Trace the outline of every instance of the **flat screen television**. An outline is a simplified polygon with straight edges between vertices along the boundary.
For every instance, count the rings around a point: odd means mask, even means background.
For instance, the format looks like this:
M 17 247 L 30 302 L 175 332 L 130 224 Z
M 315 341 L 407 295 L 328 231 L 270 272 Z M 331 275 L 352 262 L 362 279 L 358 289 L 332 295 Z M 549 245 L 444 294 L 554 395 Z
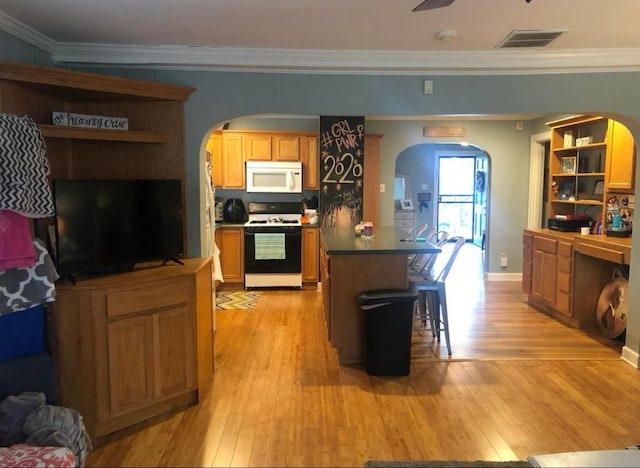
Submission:
M 154 261 L 177 260 L 184 255 L 183 246 L 183 218 L 181 181 L 174 179 L 159 179 L 147 180 L 137 179 L 133 180 L 53 180 L 53 191 L 55 210 L 55 257 L 58 273 L 62 276 L 71 277 L 88 274 L 104 274 L 130 270 L 138 263 Z

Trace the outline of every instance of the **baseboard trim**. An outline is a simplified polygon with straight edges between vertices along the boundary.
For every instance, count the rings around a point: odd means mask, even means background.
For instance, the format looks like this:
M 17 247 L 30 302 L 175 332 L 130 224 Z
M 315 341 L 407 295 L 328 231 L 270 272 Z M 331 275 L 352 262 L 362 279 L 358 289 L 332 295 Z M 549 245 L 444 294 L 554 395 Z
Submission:
M 622 350 L 621 359 L 625 362 L 629 364 L 637 369 L 640 369 L 640 354 L 637 352 L 626 346 L 623 346 Z
M 513 281 L 513 282 L 517 281 L 522 282 L 522 273 L 485 273 L 485 277 L 487 281 L 493 282 L 504 281 Z

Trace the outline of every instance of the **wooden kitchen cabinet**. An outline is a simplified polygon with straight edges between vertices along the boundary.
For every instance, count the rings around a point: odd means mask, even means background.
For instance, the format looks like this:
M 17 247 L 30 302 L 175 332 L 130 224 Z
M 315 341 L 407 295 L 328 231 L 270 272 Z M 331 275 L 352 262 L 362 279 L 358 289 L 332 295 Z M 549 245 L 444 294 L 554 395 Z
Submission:
M 303 169 L 303 188 L 306 190 L 319 190 L 319 166 L 318 143 L 318 137 L 304 135 L 300 137 L 300 152 Z
M 572 315 L 573 291 L 573 245 L 571 240 L 558 237 L 543 235 L 535 235 L 526 231 L 523 235 L 523 273 L 522 286 L 523 292 L 527 294 L 534 303 L 544 306 L 546 311 L 550 311 L 557 317 L 562 316 L 570 319 Z
M 616 267 L 630 264 L 631 238 L 620 238 L 592 235 L 587 236 L 572 232 L 560 232 L 547 229 L 528 229 L 523 232 L 523 292 L 528 295 L 529 304 L 569 326 L 585 329 L 598 329 L 595 312 L 600 293 L 605 284 L 609 282 Z
M 524 231 L 523 236 L 523 247 L 522 280 L 522 289 L 525 294 L 530 295 L 532 291 L 532 279 L 533 245 L 533 235 Z
M 532 262 L 531 293 L 532 297 L 550 306 L 555 306 L 556 290 L 556 278 L 557 268 L 556 257 L 557 241 L 545 237 L 535 236 L 533 239 Z
M 196 403 L 213 372 L 213 331 L 212 327 L 211 260 L 207 259 L 184 259 L 184 265 L 151 266 L 131 272 L 80 280 L 75 284 L 57 285 L 57 300 L 53 308 L 55 327 L 61 404 L 77 409 L 82 415 L 89 434 L 94 441 L 115 431 Z
M 312 282 L 317 283 L 319 276 L 319 232 L 318 228 L 302 228 L 302 282 Z
M 298 135 L 293 133 L 272 133 L 252 132 L 244 134 L 245 142 L 245 151 L 244 155 L 246 161 L 252 160 L 271 161 L 300 161 L 300 145 Z
M 221 285 L 222 288 L 238 286 L 244 283 L 244 227 L 224 227 L 215 230 L 215 240 L 220 252 L 220 262 L 223 275 L 224 281 Z
M 221 160 L 222 180 L 219 187 L 225 189 L 243 189 L 245 185 L 244 154 L 244 144 L 243 135 L 235 133 L 223 133 L 222 138 L 222 156 Z
M 556 291 L 555 306 L 556 310 L 569 316 L 572 316 L 573 277 L 573 246 L 571 242 L 561 240 L 557 240 L 556 275 Z
M 621 123 L 611 120 L 609 125 L 609 129 L 611 142 L 607 149 L 606 187 L 612 191 L 625 191 L 634 189 L 635 163 L 636 150 L 633 137 L 630 131 Z

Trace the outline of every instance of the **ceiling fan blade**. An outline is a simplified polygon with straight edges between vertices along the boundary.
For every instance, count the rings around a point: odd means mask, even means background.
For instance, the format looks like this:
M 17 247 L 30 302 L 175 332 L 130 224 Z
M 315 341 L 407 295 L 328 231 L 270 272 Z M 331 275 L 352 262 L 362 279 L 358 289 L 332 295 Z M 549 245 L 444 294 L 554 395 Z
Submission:
M 452 4 L 454 0 L 425 0 L 411 11 L 420 11 L 434 9 L 448 6 Z

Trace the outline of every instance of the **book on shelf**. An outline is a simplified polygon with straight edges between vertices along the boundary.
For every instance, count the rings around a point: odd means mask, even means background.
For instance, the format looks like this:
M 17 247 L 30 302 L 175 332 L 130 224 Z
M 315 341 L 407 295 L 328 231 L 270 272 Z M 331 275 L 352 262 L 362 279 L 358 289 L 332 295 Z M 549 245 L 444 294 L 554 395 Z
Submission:
M 569 220 L 576 219 L 574 220 L 584 219 L 588 219 L 590 218 L 586 215 L 576 214 L 557 214 L 556 216 L 555 214 L 555 219 L 564 220 Z

